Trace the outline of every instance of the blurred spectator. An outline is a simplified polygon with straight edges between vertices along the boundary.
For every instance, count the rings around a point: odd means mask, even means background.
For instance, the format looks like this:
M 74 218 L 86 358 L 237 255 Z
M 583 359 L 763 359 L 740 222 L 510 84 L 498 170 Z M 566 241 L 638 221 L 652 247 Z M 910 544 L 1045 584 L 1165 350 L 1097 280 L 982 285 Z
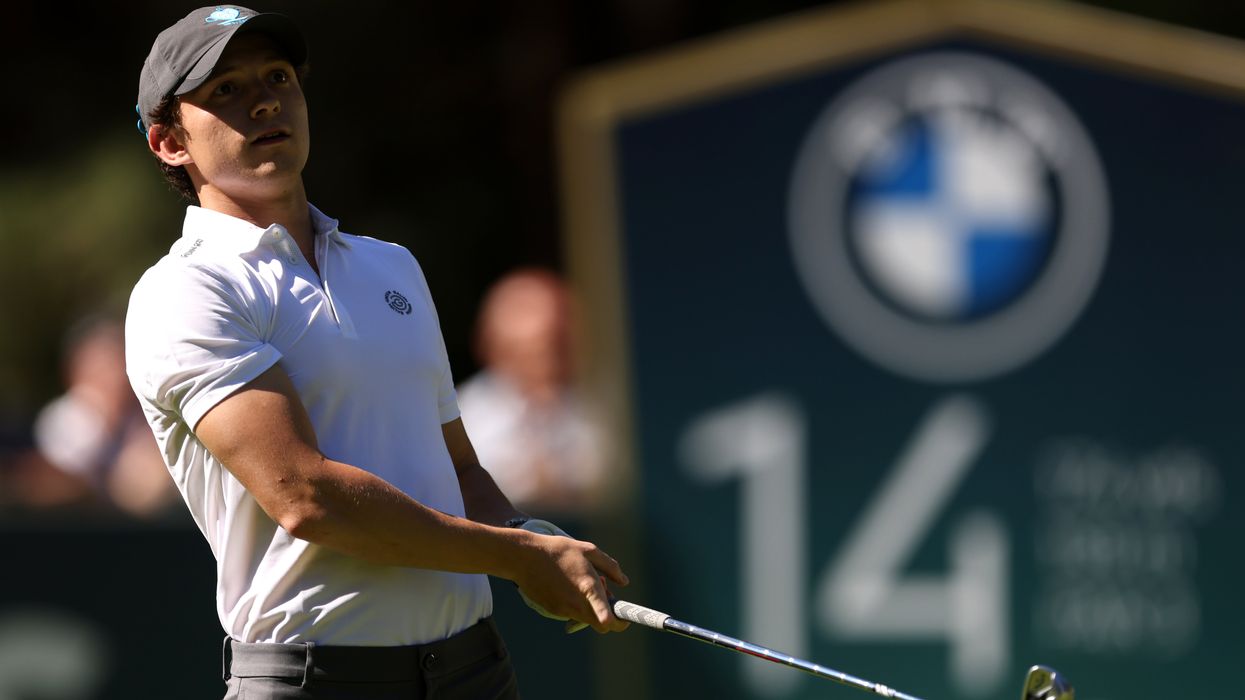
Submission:
M 563 281 L 553 274 L 539 269 L 520 269 L 505 276 L 487 292 L 476 325 L 475 348 L 482 370 L 458 387 L 462 417 L 481 462 L 516 507 L 540 514 L 583 514 L 598 504 L 604 483 L 606 455 L 599 423 L 575 388 L 572 343 L 572 299 Z
M 19 456 L 13 468 L 11 495 L 19 505 L 35 508 L 100 505 L 117 508 L 136 517 L 159 516 L 178 496 L 153 436 L 144 419 L 125 373 L 123 323 L 115 318 L 100 316 L 85 318 L 68 331 L 64 348 L 63 371 L 67 391 L 46 405 L 37 416 L 33 430 L 34 448 Z

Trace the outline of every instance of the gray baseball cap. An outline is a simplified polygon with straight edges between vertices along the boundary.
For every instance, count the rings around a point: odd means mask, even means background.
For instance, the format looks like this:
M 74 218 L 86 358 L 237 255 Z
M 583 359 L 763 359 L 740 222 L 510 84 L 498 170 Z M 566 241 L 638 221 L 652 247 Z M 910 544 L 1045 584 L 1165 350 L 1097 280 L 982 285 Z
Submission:
M 308 50 L 301 32 L 290 18 L 280 14 L 260 12 L 234 5 L 200 7 L 158 35 L 144 63 L 140 76 L 137 109 L 140 119 L 137 127 L 145 134 L 150 125 L 151 113 L 166 96 L 184 94 L 203 84 L 210 76 L 226 46 L 234 36 L 244 33 L 261 33 L 270 37 L 282 47 L 295 68 L 304 65 L 308 57 Z

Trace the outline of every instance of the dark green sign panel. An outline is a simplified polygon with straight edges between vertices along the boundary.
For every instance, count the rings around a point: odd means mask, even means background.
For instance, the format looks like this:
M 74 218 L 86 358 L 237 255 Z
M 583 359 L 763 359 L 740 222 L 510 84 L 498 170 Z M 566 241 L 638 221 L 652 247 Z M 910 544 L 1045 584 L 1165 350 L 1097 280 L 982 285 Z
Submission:
M 618 117 L 610 130 L 630 390 L 627 416 L 634 439 L 647 604 L 684 619 L 928 698 L 1015 698 L 1030 664 L 1054 665 L 1090 700 L 1231 695 L 1245 650 L 1239 538 L 1245 531 L 1242 485 L 1245 333 L 1240 320 L 1245 287 L 1241 192 L 1245 192 L 1245 103 L 1241 96 L 1048 53 L 987 35 L 960 32 L 940 35 Z M 781 667 L 660 635 L 647 644 L 647 697 L 848 698 L 855 693 Z

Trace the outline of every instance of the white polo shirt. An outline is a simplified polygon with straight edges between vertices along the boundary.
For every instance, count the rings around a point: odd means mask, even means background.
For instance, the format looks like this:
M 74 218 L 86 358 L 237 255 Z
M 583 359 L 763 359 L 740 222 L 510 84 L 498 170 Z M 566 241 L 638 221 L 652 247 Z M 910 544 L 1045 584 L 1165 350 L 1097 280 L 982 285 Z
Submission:
M 276 363 L 286 370 L 304 403 L 325 456 L 374 472 L 425 506 L 463 517 L 462 495 L 440 426 L 459 416 L 446 350 L 425 278 L 413 256 L 401 246 L 339 232 L 336 222 L 312 207 L 318 277 L 282 226 L 263 229 L 221 213 L 190 206 L 181 239 L 140 280 L 132 293 L 126 325 L 127 371 L 175 482 L 218 561 L 217 608 L 224 630 L 238 641 L 377 646 L 416 644 L 448 637 L 491 613 L 492 602 L 486 577 L 400 567 L 376 566 L 293 537 L 271 520 L 241 484 L 197 439 L 192 429 L 210 408 Z

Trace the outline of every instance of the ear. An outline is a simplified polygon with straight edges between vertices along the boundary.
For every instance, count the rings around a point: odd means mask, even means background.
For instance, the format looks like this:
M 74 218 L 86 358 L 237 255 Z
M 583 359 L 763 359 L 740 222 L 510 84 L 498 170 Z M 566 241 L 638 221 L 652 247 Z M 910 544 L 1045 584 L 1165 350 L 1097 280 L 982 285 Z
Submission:
M 185 145 L 185 135 L 177 129 L 160 125 L 152 125 L 149 129 L 147 135 L 149 149 L 162 161 L 171 166 L 184 166 L 194 162 Z

